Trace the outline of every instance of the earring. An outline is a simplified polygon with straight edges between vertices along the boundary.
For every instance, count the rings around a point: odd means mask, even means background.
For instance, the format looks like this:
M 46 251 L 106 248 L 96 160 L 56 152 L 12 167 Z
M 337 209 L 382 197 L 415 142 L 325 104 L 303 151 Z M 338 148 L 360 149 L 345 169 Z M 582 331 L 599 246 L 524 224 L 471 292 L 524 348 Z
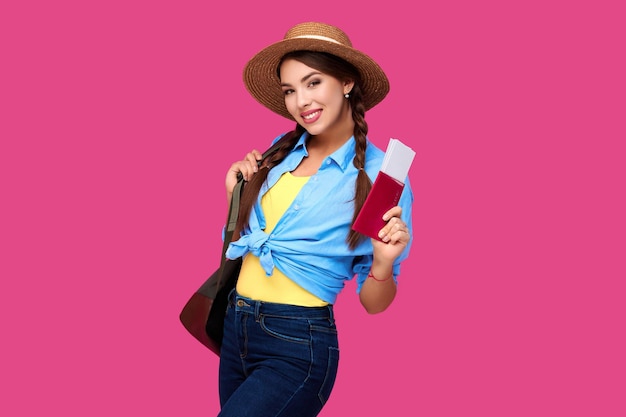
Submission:
M 348 94 L 350 93 L 346 93 L 345 95 L 344 93 L 344 97 L 347 99 L 348 99 L 350 95 Z

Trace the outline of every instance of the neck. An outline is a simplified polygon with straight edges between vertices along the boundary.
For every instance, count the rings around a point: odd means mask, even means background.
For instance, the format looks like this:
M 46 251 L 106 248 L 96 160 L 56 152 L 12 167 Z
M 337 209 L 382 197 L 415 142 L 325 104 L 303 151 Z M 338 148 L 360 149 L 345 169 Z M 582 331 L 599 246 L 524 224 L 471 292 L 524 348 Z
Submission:
M 307 149 L 311 152 L 322 154 L 325 156 L 329 155 L 345 144 L 354 134 L 354 121 L 350 118 L 348 123 L 343 123 L 334 129 L 326 131 L 318 135 L 309 137 L 307 145 Z

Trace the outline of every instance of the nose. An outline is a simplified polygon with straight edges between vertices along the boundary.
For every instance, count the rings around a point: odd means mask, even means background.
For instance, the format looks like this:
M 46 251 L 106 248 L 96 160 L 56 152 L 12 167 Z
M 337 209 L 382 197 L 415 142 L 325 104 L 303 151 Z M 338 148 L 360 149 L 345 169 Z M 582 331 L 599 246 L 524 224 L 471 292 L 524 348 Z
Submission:
M 306 91 L 307 90 L 302 90 L 298 92 L 297 93 L 297 104 L 300 109 L 304 109 L 305 108 L 311 104 L 311 99 L 309 95 Z

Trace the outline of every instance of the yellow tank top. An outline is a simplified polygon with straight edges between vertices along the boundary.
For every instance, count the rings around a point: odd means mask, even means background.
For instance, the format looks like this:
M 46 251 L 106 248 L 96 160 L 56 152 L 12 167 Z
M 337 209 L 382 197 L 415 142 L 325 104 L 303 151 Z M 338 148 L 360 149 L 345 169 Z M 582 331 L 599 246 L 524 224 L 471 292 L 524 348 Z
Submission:
M 261 265 L 259 258 L 250 253 L 244 257 L 239 278 L 236 287 L 239 294 L 252 299 L 270 302 L 313 307 L 327 305 L 327 303 L 298 285 L 282 273 L 279 269 L 275 267 L 272 275 L 268 277 Z M 280 218 L 291 204 L 304 184 L 308 181 L 309 177 L 296 177 L 287 171 L 267 192 L 261 199 L 261 204 L 266 220 L 266 226 L 265 233 L 270 234 Z

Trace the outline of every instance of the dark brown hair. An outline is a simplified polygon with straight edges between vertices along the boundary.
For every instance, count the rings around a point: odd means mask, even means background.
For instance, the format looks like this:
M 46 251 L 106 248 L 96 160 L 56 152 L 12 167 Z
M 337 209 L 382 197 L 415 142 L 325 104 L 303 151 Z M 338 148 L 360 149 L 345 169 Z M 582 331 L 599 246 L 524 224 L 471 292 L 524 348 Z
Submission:
M 365 120 L 365 110 L 362 93 L 360 86 L 360 74 L 355 67 L 342 59 L 328 53 L 305 51 L 295 51 L 284 56 L 281 63 L 286 59 L 294 59 L 310 67 L 343 81 L 355 81 L 349 97 L 354 123 L 355 153 L 353 164 L 358 171 L 355 187 L 354 210 L 352 222 L 355 220 L 371 188 L 372 184 L 364 169 L 367 140 L 368 126 Z M 296 124 L 295 130 L 289 132 L 279 140 L 280 148 L 272 155 L 262 162 L 259 170 L 244 188 L 240 204 L 239 216 L 236 230 L 240 231 L 247 225 L 252 208 L 256 202 L 262 184 L 266 181 L 269 170 L 281 162 L 293 148 L 305 130 L 301 125 Z M 367 237 L 350 229 L 346 237 L 346 241 L 352 250 Z

